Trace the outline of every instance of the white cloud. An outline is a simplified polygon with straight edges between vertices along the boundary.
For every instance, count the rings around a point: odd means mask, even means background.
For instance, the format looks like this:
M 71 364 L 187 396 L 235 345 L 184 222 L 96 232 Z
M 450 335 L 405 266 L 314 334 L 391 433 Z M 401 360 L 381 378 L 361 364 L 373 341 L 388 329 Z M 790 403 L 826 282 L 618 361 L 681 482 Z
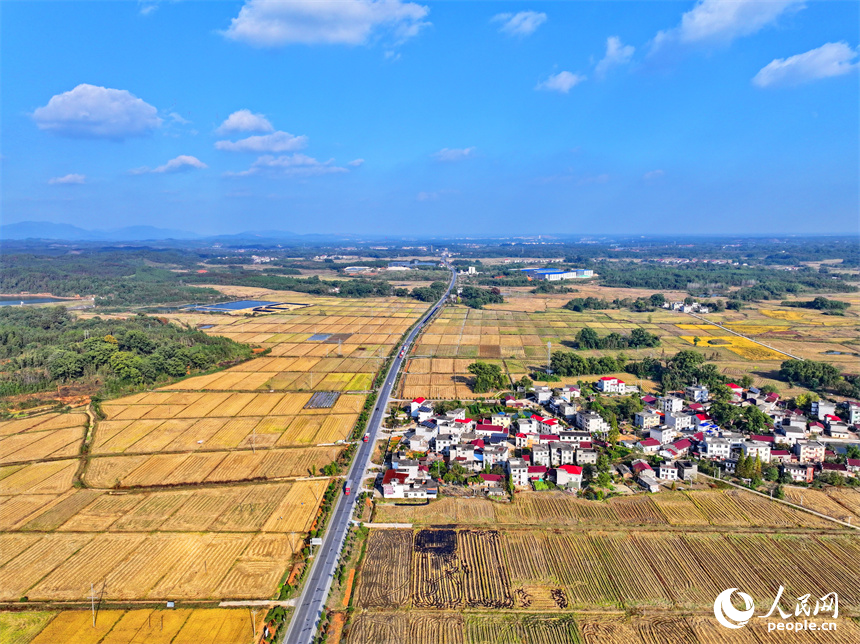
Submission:
M 775 59 L 759 71 L 752 80 L 753 84 L 762 87 L 786 85 L 795 85 L 818 79 L 843 75 L 858 69 L 858 62 L 853 62 L 858 56 L 858 51 L 854 50 L 845 42 L 828 43 L 810 51 L 783 59 Z
M 216 132 L 221 135 L 239 132 L 260 132 L 265 133 L 274 131 L 274 127 L 263 114 L 256 114 L 247 109 L 241 109 L 229 115 L 227 119 L 220 125 Z
M 40 129 L 71 137 L 122 139 L 133 136 L 145 135 L 161 125 L 162 121 L 157 114 L 157 109 L 126 91 L 85 84 L 80 84 L 72 90 L 52 97 L 46 106 L 40 107 L 33 112 L 32 117 Z
M 595 70 L 596 74 L 601 77 L 605 75 L 611 67 L 623 65 L 629 63 L 635 50 L 634 46 L 628 45 L 623 45 L 619 37 L 612 36 L 607 39 L 606 52 L 604 58 L 597 63 Z
M 347 163 L 348 166 L 355 167 L 359 167 L 364 164 L 365 160 L 362 158 L 358 158 L 356 159 L 351 161 Z
M 533 34 L 538 28 L 542 24 L 548 19 L 545 13 L 530 11 L 523 11 L 515 14 L 509 13 L 503 13 L 495 15 L 491 20 L 494 22 L 502 22 L 499 32 L 517 36 L 525 36 Z
M 265 155 L 258 158 L 248 170 L 236 173 L 227 173 L 228 176 L 246 176 L 260 173 L 266 171 L 295 176 L 314 176 L 328 174 L 344 173 L 348 172 L 347 168 L 334 165 L 334 159 L 322 162 L 310 156 L 299 154 L 277 156 Z
M 673 29 L 659 32 L 652 43 L 655 49 L 669 42 L 675 41 L 684 44 L 705 42 L 716 43 L 727 43 L 737 38 L 755 33 L 776 20 L 788 10 L 799 10 L 803 8 L 803 0 L 699 0 L 694 8 L 683 14 L 680 25 Z
M 227 151 L 263 153 L 275 153 L 293 151 L 307 147 L 307 136 L 296 136 L 280 130 L 271 134 L 251 136 L 237 141 L 222 140 L 215 143 L 216 149 Z
M 176 112 L 171 112 L 167 115 L 171 120 L 171 121 L 181 125 L 190 125 L 192 122 L 186 119 Z
M 545 81 L 538 83 L 535 89 L 538 90 L 556 91 L 567 94 L 571 88 L 586 80 L 586 76 L 568 71 L 562 71 L 557 74 L 552 75 Z
M 164 164 L 155 168 L 142 167 L 130 171 L 130 174 L 173 173 L 196 169 L 206 169 L 208 166 L 195 157 L 188 155 L 180 155 Z
M 84 184 L 86 179 L 85 175 L 81 174 L 68 174 L 64 176 L 51 178 L 48 182 L 51 185 L 69 185 Z
M 646 172 L 642 177 L 647 181 L 658 179 L 664 176 L 665 172 L 661 169 L 657 169 L 652 171 Z
M 400 43 L 418 34 L 421 29 L 429 24 L 424 21 L 430 9 L 415 3 L 398 0 L 341 0 L 336 2 L 316 0 L 246 0 L 237 17 L 232 19 L 230 27 L 223 33 L 228 38 L 261 47 L 276 47 L 294 43 L 309 44 L 342 44 L 357 45 L 366 43 L 375 35 L 384 34 L 395 43 Z
M 466 147 L 468 148 L 454 149 L 444 148 L 433 155 L 438 161 L 448 162 L 459 161 L 472 156 L 476 149 L 475 147 Z

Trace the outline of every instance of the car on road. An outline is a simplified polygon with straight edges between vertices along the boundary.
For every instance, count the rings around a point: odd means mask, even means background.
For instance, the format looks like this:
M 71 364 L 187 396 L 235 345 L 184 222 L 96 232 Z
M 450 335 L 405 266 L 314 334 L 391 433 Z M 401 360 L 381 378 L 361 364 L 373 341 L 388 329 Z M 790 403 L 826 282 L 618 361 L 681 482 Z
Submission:
M 350 495 L 351 489 L 351 488 L 348 482 L 344 484 L 344 494 L 346 495 Z
M 365 443 L 369 441 L 369 433 L 366 433 L 363 438 L 363 442 L 365 442 Z

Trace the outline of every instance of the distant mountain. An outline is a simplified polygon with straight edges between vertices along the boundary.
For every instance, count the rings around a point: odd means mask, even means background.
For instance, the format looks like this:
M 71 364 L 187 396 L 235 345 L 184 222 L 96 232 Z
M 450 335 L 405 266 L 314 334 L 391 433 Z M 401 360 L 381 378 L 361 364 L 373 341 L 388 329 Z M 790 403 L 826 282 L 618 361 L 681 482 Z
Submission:
M 0 239 L 13 240 L 36 239 L 47 240 L 80 241 L 145 241 L 174 239 L 181 240 L 195 240 L 202 239 L 200 235 L 186 231 L 159 228 L 151 226 L 131 226 L 107 231 L 101 230 L 89 230 L 68 224 L 62 224 L 47 222 L 20 222 L 0 226 Z

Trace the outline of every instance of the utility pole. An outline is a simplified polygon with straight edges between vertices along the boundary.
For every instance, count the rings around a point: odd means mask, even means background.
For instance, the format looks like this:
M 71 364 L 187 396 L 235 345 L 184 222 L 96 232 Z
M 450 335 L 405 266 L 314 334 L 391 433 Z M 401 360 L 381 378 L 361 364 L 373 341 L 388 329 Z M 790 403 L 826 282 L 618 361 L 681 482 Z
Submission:
M 94 598 L 95 600 L 94 591 L 94 586 L 92 582 L 91 583 L 91 599 L 92 621 L 92 627 L 95 628 L 95 617 Z
M 547 341 L 547 373 L 548 375 L 552 373 L 551 364 L 551 341 Z

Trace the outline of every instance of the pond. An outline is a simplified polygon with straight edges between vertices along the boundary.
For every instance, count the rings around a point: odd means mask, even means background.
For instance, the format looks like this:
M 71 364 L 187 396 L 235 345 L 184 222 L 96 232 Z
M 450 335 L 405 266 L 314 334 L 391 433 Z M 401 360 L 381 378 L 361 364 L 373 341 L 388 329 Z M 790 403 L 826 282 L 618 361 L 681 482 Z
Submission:
M 4 296 L 0 298 L 0 306 L 15 306 L 33 304 L 57 303 L 67 301 L 62 298 L 57 298 L 45 296 Z

